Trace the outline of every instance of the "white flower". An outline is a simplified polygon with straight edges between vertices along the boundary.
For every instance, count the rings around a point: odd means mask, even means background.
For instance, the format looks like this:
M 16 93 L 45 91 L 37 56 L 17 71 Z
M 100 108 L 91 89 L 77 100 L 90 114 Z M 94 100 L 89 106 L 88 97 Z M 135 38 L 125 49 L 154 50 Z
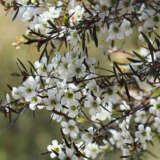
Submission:
M 87 157 L 94 159 L 96 158 L 99 152 L 99 149 L 97 144 L 95 143 L 88 143 L 86 146 L 84 151 Z
M 100 94 L 100 89 L 98 85 L 95 80 L 92 80 L 88 82 L 86 86 L 86 88 L 93 92 L 93 93 L 95 96 L 99 96 Z
M 136 139 L 142 143 L 146 144 L 144 143 L 147 143 L 145 142 L 151 140 L 152 136 L 151 135 L 151 128 L 149 126 L 145 127 L 143 126 L 145 125 L 141 124 L 138 126 L 138 131 L 135 132 Z M 145 145 L 143 146 L 145 147 Z
M 122 0 L 124 1 L 120 1 L 119 5 L 118 5 L 120 9 L 120 13 L 123 14 L 127 13 L 131 13 L 133 9 L 132 4 L 133 6 L 132 2 L 133 4 L 133 0 Z
M 51 115 L 51 119 L 57 121 L 58 123 L 62 121 L 62 116 L 58 115 L 59 114 L 52 113 Z
M 43 109 L 43 107 L 45 107 L 40 105 L 41 99 L 41 98 L 37 96 L 33 96 L 31 99 L 31 101 L 29 105 L 29 107 L 31 110 L 35 110 L 37 106 L 38 109 Z
M 130 106 L 125 102 L 127 101 L 122 101 L 122 104 L 120 105 L 120 109 L 124 111 L 125 110 L 130 110 Z
M 83 133 L 81 136 L 82 140 L 86 143 L 87 143 L 87 144 L 92 142 L 93 138 L 94 130 L 93 132 L 93 127 L 89 127 L 91 128 L 88 128 L 88 132 L 87 133 Z
M 40 9 L 38 8 L 31 7 L 27 6 L 28 7 L 24 6 L 22 8 L 21 6 L 18 14 L 18 18 L 19 16 L 21 20 L 22 18 L 22 21 L 28 21 L 32 19 L 33 17 L 39 13 L 40 13 Z
M 39 31 L 44 32 L 45 28 L 41 21 L 41 18 L 39 16 L 35 15 L 34 14 L 34 18 L 29 24 L 29 28 L 36 31 L 37 33 Z M 31 31 L 29 30 L 26 31 L 29 32 Z M 25 33 L 27 34 L 29 33 Z
M 70 19 L 70 24 L 72 25 L 76 24 L 76 23 L 81 21 L 83 17 L 84 11 L 85 11 L 84 8 L 78 5 L 78 7 L 77 5 L 74 9 L 70 9 L 69 12 L 69 16 L 71 16 Z
M 9 112 L 9 109 L 10 108 L 12 108 L 11 98 L 9 94 L 7 92 L 6 97 L 6 101 L 7 105 L 5 107 L 5 111 L 8 112 Z M 8 107 L 9 107 L 9 108 L 8 108 Z
M 61 124 L 61 125 L 63 128 L 62 129 L 65 135 L 66 133 L 68 136 L 68 134 L 73 138 L 77 138 L 79 131 L 78 127 L 76 126 L 76 122 L 72 120 L 70 120 L 67 122 L 63 121 Z
M 149 17 L 145 19 L 143 25 L 142 25 L 138 28 L 139 32 L 141 32 L 144 31 L 142 32 L 147 31 L 153 29 L 155 27 L 155 23 L 151 17 Z
M 71 148 L 66 147 L 66 156 L 70 158 L 70 159 L 77 160 L 78 160 L 77 156 L 74 154 L 74 150 Z
M 62 108 L 60 103 L 61 95 L 57 90 L 55 87 L 54 89 L 52 89 L 48 90 L 48 97 L 49 98 L 45 99 L 45 102 L 47 105 L 46 109 L 48 110 L 52 110 L 54 107 L 55 110 L 59 110 L 59 112 Z
M 121 134 L 122 133 L 115 130 L 111 129 L 113 130 L 110 130 L 110 131 L 112 135 L 111 139 L 110 137 L 110 143 L 111 141 L 112 145 L 116 145 L 117 148 L 122 148 L 124 143 L 124 139 Z
M 155 117 L 154 120 L 153 126 L 155 127 L 158 133 L 160 133 L 160 118 L 159 117 Z
M 130 26 L 130 22 L 128 20 L 124 19 L 122 22 L 122 23 L 119 27 L 119 24 L 113 23 L 110 25 L 107 38 L 106 40 L 109 41 L 107 40 L 122 39 L 126 36 L 130 36 L 128 35 L 132 34 L 133 31 L 131 27 Z
M 17 0 L 18 3 L 23 5 L 27 5 L 27 4 L 29 0 Z
M 145 48 L 141 47 L 143 48 L 140 48 L 140 55 L 144 57 L 148 55 L 149 53 L 149 51 Z
M 123 32 L 125 36 L 128 36 L 133 33 L 133 29 L 131 28 L 130 23 L 128 20 L 124 19 L 122 22 L 121 27 L 120 25 L 121 29 L 121 32 Z
M 108 102 L 108 104 L 102 104 L 104 108 L 101 107 L 101 111 L 97 113 L 95 114 L 97 115 L 92 115 L 91 118 L 93 121 L 96 120 L 103 121 L 107 121 L 105 120 L 110 121 L 112 117 L 112 103 Z
M 84 77 L 84 76 L 86 73 L 86 68 L 84 64 L 83 63 L 83 59 L 79 59 L 77 60 L 73 63 L 71 64 L 70 69 L 71 72 L 73 76 L 76 76 L 78 78 Z
M 49 8 L 49 13 L 50 13 L 52 18 L 54 19 L 55 18 L 59 18 L 61 12 L 61 8 L 55 8 L 55 6 Z
M 156 51 L 155 53 L 154 51 L 155 59 L 159 59 L 160 57 L 160 51 Z
M 23 97 L 23 92 L 24 88 L 22 87 L 17 87 L 19 88 L 13 87 L 12 90 L 12 97 L 15 99 L 19 99 Z
M 54 23 L 54 21 L 51 14 L 47 11 L 44 12 L 39 15 L 40 21 L 41 19 L 41 24 L 45 26 L 46 27 L 48 23 L 48 19 L 49 20 L 53 21 L 51 22 Z
M 55 158 L 57 155 L 54 152 L 56 152 L 56 153 L 60 153 L 61 152 L 61 145 L 59 145 L 57 140 L 52 140 L 52 144 L 51 145 L 48 145 L 47 149 L 49 152 L 51 152 L 50 155 L 51 158 Z M 53 151 L 55 151 L 53 152 Z
M 138 123 L 140 123 L 145 124 L 147 121 L 148 117 L 145 111 L 141 110 L 143 111 L 140 110 L 136 112 L 135 122 Z
M 121 159 L 126 160 L 127 160 L 130 155 L 130 150 L 126 148 L 122 148 L 122 154 L 123 158 Z
M 106 90 L 103 90 L 105 94 L 103 96 L 103 102 L 106 103 L 110 102 L 114 104 L 120 101 L 121 99 L 119 95 L 117 94 L 118 88 L 119 90 L 118 86 L 115 85 L 112 89 L 112 87 L 108 87 L 104 89 Z
M 37 72 L 36 72 L 39 76 L 47 76 L 47 58 L 45 57 L 43 57 L 41 61 L 42 62 L 36 61 L 34 64 L 34 66 Z M 42 77 L 42 78 L 43 78 L 44 77 Z
M 101 99 L 98 97 L 94 98 L 93 96 L 89 95 L 88 95 L 87 99 L 84 104 L 85 107 L 89 108 L 89 114 L 91 115 L 95 115 L 96 113 L 101 111 L 100 105 L 101 103 Z
M 119 25 L 115 23 L 112 23 L 109 28 L 108 33 L 110 35 L 108 35 L 106 40 L 109 41 L 109 40 L 118 39 L 123 39 L 124 38 L 124 34 L 121 30 L 121 27 L 117 26 Z
M 77 156 L 75 154 L 73 149 L 71 148 L 65 147 L 65 151 L 61 151 L 58 156 L 59 159 L 62 160 L 69 159 L 78 160 Z
M 70 57 L 65 58 L 67 57 L 62 57 L 61 60 L 61 62 L 58 67 L 57 70 L 58 73 L 60 78 L 66 80 L 70 80 L 73 76 L 73 75 L 70 68 L 71 68 L 72 60 Z
M 149 112 L 157 116 L 158 117 L 160 117 L 160 97 L 156 98 L 158 99 L 151 99 L 150 101 L 150 105 L 151 103 L 152 107 L 150 107 Z
M 110 0 L 100 0 L 98 1 L 101 6 L 105 6 L 110 7 L 114 5 L 114 1 Z
M 27 102 L 31 101 L 32 97 L 36 96 L 37 94 L 36 90 L 39 88 L 39 85 L 37 81 L 31 76 L 29 76 L 26 81 L 23 82 L 23 87 L 21 89 L 23 88 L 23 95 L 25 99 Z
M 77 116 L 79 112 L 78 107 L 79 104 L 77 100 L 77 104 L 75 105 L 73 105 L 69 106 L 68 115 L 68 116 L 73 118 Z
M 101 112 L 95 114 L 97 115 L 93 116 L 92 117 L 91 119 L 93 120 L 97 120 L 102 121 L 109 120 L 107 121 L 111 120 L 111 113 L 105 110 L 106 109 L 101 109 Z
M 61 102 L 63 105 L 70 106 L 77 106 L 79 104 L 78 101 L 81 97 L 81 93 L 80 92 L 76 92 L 71 88 L 65 91 L 64 92 L 65 95 L 64 96 L 61 100 Z
M 52 59 L 51 64 L 53 65 L 54 69 L 56 69 L 60 63 L 61 59 L 61 56 L 59 52 L 56 52 L 54 57 Z

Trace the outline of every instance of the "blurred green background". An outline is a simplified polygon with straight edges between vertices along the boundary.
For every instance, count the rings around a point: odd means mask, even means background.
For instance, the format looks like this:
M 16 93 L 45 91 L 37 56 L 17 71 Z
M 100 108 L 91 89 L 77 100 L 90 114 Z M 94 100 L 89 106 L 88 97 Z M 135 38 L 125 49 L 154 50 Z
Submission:
M 50 121 L 50 113 L 45 112 L 36 112 L 34 119 L 31 111 L 26 111 L 17 121 L 14 126 L 9 128 L 9 123 L 7 118 L 5 118 L 3 114 L 0 114 L 0 160 L 45 160 L 49 159 L 49 156 L 42 156 L 41 153 L 46 152 L 46 148 L 53 138 L 58 138 L 58 130 L 59 130 L 53 121 Z M 21 49 L 17 50 L 12 46 L 12 42 L 16 41 L 16 36 L 20 36 L 25 30 L 23 24 L 17 21 L 13 22 L 11 20 L 11 15 L 5 16 L 5 12 L 3 10 L 0 6 L 0 96 L 4 96 L 9 90 L 6 85 L 9 84 L 12 86 L 19 84 L 21 80 L 16 77 L 12 77 L 10 74 L 13 72 L 17 71 L 16 60 L 18 58 L 22 60 L 26 65 L 28 60 L 34 62 L 35 59 L 39 57 L 39 54 L 32 48 L 25 46 Z
M 45 152 L 47 146 L 51 141 L 52 139 L 57 138 L 59 139 L 59 129 L 56 124 L 52 121 L 50 121 L 50 113 L 46 112 L 37 112 L 34 119 L 31 111 L 26 111 L 18 120 L 15 125 L 9 128 L 9 123 L 7 118 L 5 118 L 3 114 L 0 114 L 0 160 L 49 160 L 49 156 L 42 156 L 41 153 Z M 9 84 L 12 86 L 19 84 L 21 80 L 10 75 L 13 72 L 17 71 L 16 62 L 17 57 L 27 65 L 27 60 L 34 62 L 39 56 L 39 55 L 34 47 L 23 46 L 23 48 L 17 51 L 11 44 L 15 41 L 17 36 L 21 36 L 25 31 L 25 27 L 23 23 L 17 21 L 11 22 L 11 15 L 5 16 L 5 12 L 4 12 L 2 7 L 0 7 L 0 96 L 4 96 L 9 90 L 6 85 Z M 106 55 L 103 55 L 103 48 L 97 49 L 91 44 L 89 49 L 90 49 L 91 56 L 96 56 L 100 62 L 102 66 L 108 66 L 107 59 Z M 137 49 L 139 48 L 139 44 L 136 38 L 138 38 L 135 35 L 120 43 L 121 48 L 127 48 L 128 50 Z M 158 155 L 160 150 L 159 143 L 156 141 L 155 147 L 150 147 L 152 152 Z M 154 160 L 153 156 L 147 154 L 143 159 Z M 113 158 L 109 157 L 109 159 L 118 160 L 119 158 Z M 104 43 L 104 39 L 102 37 L 100 43 Z M 160 159 L 159 157 L 155 159 Z

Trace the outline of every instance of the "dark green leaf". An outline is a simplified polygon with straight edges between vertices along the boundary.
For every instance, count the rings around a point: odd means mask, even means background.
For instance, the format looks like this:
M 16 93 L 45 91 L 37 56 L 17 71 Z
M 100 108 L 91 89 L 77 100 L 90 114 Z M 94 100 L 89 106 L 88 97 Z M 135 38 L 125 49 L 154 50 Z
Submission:
M 85 39 L 86 41 L 85 36 L 85 32 L 83 32 L 82 37 L 82 48 L 84 51 L 86 46 L 85 43 Z
M 113 70 L 116 78 L 119 83 L 119 78 L 115 68 L 115 66 L 113 66 Z
M 18 57 L 17 60 L 24 70 L 27 72 L 27 70 L 25 66 Z
M 98 47 L 98 40 L 96 30 L 96 26 L 94 24 L 93 31 L 93 37 L 96 47 Z
M 153 51 L 155 50 L 152 44 L 147 36 L 142 32 L 141 33 L 149 48 L 152 60 L 153 63 L 154 61 L 154 56 Z
M 116 62 L 114 62 L 114 65 L 118 70 L 122 75 L 123 73 L 122 71 Z
M 32 67 L 34 71 L 37 72 L 36 68 L 34 66 L 31 61 L 28 61 L 29 65 L 30 63 L 31 69 Z
M 7 87 L 12 91 L 12 87 L 8 84 L 7 83 Z
M 16 72 L 13 72 L 12 74 L 11 72 L 11 76 L 18 77 L 20 77 L 20 74 Z
M 40 56 L 39 60 L 40 62 L 45 53 L 47 56 L 47 44 L 48 46 L 47 42 Z
M 95 5 L 95 4 L 94 0 L 88 0 L 89 3 L 93 5 Z
M 145 61 L 145 58 L 143 57 L 135 51 L 132 52 L 135 54 L 136 58 L 137 57 L 143 61 Z
M 50 40 L 50 44 L 53 49 L 55 49 L 56 48 L 53 42 L 51 41 Z
M 13 22 L 16 18 L 19 12 L 19 8 L 17 8 L 16 12 L 12 18 L 12 20 Z
M 51 25 L 49 26 L 52 26 L 56 31 L 57 29 L 57 27 L 53 24 L 51 20 L 46 21 Z
M 159 39 L 155 38 L 155 41 L 158 48 L 160 48 L 160 43 Z
M 88 13 L 92 16 L 93 16 L 92 12 L 86 7 L 84 3 L 83 2 L 83 6 L 87 13 Z
M 138 63 L 142 62 L 142 61 L 135 59 L 131 58 L 127 58 L 128 60 L 134 63 Z
M 125 86 L 125 90 L 129 100 L 130 100 L 131 97 L 129 92 L 128 87 L 126 83 L 124 83 Z

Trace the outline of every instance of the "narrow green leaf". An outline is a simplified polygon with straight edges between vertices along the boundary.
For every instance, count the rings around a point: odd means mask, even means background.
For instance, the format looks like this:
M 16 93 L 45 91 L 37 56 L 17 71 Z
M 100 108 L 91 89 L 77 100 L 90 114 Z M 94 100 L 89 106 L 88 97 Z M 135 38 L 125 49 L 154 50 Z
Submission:
M 94 24 L 93 31 L 93 37 L 96 47 L 98 47 L 98 40 L 96 30 L 96 26 Z
M 19 12 L 19 8 L 17 8 L 16 12 L 12 18 L 12 20 L 13 22 L 16 18 Z
M 142 61 L 135 59 L 131 58 L 127 58 L 130 62 L 137 63 L 143 62 Z
M 26 72 L 28 72 L 26 67 L 25 66 L 18 57 L 17 60 L 22 67 Z
M 141 33 L 149 48 L 152 60 L 153 63 L 154 61 L 154 56 L 153 51 L 155 50 L 152 44 L 147 36 L 142 32 Z

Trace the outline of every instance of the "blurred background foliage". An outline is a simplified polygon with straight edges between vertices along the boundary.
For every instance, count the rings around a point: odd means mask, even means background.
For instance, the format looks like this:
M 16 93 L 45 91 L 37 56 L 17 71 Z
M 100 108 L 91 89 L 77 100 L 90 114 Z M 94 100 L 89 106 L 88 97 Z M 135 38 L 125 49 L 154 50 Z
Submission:
M 23 115 L 22 114 L 14 125 L 10 127 L 8 120 L 3 114 L 0 114 L 0 160 L 49 160 L 49 156 L 45 156 L 40 154 L 46 151 L 46 146 L 55 138 L 60 139 L 58 126 L 52 121 L 50 121 L 50 113 L 46 112 L 36 112 L 35 119 L 31 111 L 26 111 Z M 16 77 L 12 77 L 11 73 L 17 71 L 16 60 L 18 58 L 27 65 L 27 60 L 34 62 L 39 56 L 34 46 L 23 46 L 21 50 L 16 50 L 11 44 L 15 41 L 17 36 L 21 36 L 25 31 L 25 27 L 23 23 L 16 21 L 12 22 L 10 15 L 6 17 L 4 12 L 2 8 L 0 8 L 0 96 L 4 97 L 9 90 L 7 87 L 7 83 L 13 86 L 20 84 L 21 79 Z M 92 41 L 88 48 L 90 56 L 95 56 L 103 67 L 109 67 L 108 59 L 106 54 L 104 54 L 104 48 L 100 45 L 98 49 L 94 47 L 93 42 Z M 136 32 L 135 30 L 135 34 L 125 40 L 120 42 L 119 45 L 120 48 L 130 51 L 134 49 L 138 50 L 142 44 L 137 40 Z M 150 147 L 153 153 L 147 154 L 143 157 L 149 160 L 160 159 L 160 157 L 156 157 L 155 155 L 158 155 L 160 148 L 157 140 L 155 146 L 156 147 Z M 116 60 L 123 61 L 126 55 L 119 53 L 114 53 L 111 57 L 112 60 Z M 117 156 L 113 158 L 110 154 L 106 159 L 118 160 Z M 100 44 L 104 44 L 105 40 L 103 37 L 99 37 L 100 39 L 99 44 Z
M 46 151 L 46 146 L 50 143 L 53 138 L 59 138 L 58 133 L 59 128 L 54 123 L 50 121 L 50 113 L 44 112 L 43 113 L 39 112 L 35 112 L 35 119 L 31 111 L 27 111 L 22 115 L 21 115 L 15 124 L 11 127 L 9 127 L 9 123 L 7 118 L 5 118 L 3 114 L 0 114 L 0 160 L 45 160 L 49 159 L 49 156 L 43 156 L 40 154 Z M 11 20 L 11 15 L 6 16 L 2 8 L 0 8 L 0 97 L 4 96 L 9 90 L 7 84 L 13 86 L 21 83 L 21 79 L 16 77 L 12 77 L 10 74 L 17 71 L 16 60 L 18 58 L 26 64 L 28 59 L 33 62 L 39 57 L 39 55 L 34 47 L 28 47 L 24 46 L 21 50 L 16 50 L 11 44 L 16 40 L 16 36 L 20 36 L 25 31 L 23 23 L 17 21 L 13 22 Z M 14 114 L 13 119 L 16 118 Z

